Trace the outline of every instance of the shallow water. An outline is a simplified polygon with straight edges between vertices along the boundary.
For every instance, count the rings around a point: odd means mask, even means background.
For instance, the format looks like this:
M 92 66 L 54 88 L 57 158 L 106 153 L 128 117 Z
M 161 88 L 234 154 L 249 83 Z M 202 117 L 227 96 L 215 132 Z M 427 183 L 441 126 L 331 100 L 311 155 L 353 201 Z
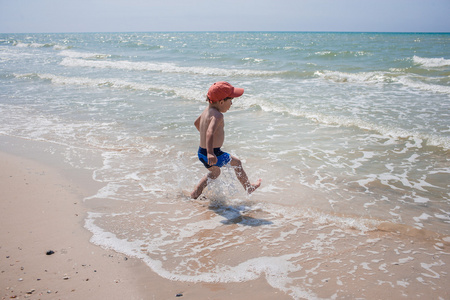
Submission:
M 321 295 L 318 291 L 325 282 L 333 282 L 336 296 L 348 295 L 358 271 L 375 278 L 383 272 L 393 279 L 378 284 L 416 295 L 444 291 L 447 274 L 450 213 L 449 201 L 450 95 L 450 34 L 305 33 L 218 33 L 36 34 L 0 35 L 0 134 L 63 146 L 66 163 L 76 168 L 92 170 L 92 178 L 105 186 L 85 201 L 92 209 L 85 226 L 94 233 L 93 242 L 143 259 L 159 275 L 176 280 L 225 282 L 249 280 L 265 275 L 269 284 L 297 298 L 330 297 L 334 294 Z M 193 122 L 205 107 L 205 93 L 212 83 L 223 79 L 246 90 L 244 96 L 234 100 L 231 110 L 225 114 L 226 138 L 223 149 L 240 158 L 251 180 L 262 178 L 263 186 L 250 197 L 246 196 L 230 168 L 224 168 L 222 176 L 205 191 L 206 199 L 192 202 L 183 196 L 183 190 L 191 190 L 206 171 L 197 159 L 198 137 Z M 328 281 L 322 273 L 325 265 L 336 267 Z M 414 266 L 418 272 L 408 282 L 404 278 Z M 347 266 L 348 270 L 339 275 L 338 266 Z M 100 157 L 99 163 L 92 163 L 92 157 Z

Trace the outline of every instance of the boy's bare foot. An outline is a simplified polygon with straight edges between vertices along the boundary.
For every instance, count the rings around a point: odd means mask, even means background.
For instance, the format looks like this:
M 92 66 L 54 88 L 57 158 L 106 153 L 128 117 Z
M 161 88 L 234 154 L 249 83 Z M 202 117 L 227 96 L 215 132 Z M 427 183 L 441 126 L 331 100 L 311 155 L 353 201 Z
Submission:
M 182 190 L 182 194 L 187 198 L 197 199 L 201 194 L 202 193 L 198 193 L 197 189 L 192 192 L 190 192 L 186 190 Z
M 196 189 L 195 191 L 193 191 L 190 195 L 191 198 L 193 199 L 197 199 L 201 194 L 202 193 L 198 193 Z
M 253 193 L 256 189 L 260 187 L 262 180 L 263 179 L 258 179 L 256 183 L 252 184 L 251 185 L 247 190 L 248 195 L 249 194 Z

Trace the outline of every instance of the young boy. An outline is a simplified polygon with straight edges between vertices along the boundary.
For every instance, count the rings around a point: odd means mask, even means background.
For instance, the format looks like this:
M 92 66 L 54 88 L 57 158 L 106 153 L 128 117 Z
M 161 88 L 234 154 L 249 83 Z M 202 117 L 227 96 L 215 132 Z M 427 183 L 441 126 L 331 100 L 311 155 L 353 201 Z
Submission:
M 223 113 L 227 112 L 231 106 L 233 98 L 242 96 L 244 89 L 234 87 L 230 84 L 226 82 L 216 82 L 209 88 L 207 96 L 208 106 L 196 120 L 194 124 L 197 129 L 200 133 L 200 146 L 198 152 L 199 159 L 209 171 L 199 182 L 190 196 L 195 199 L 199 197 L 204 189 L 207 185 L 209 179 L 215 179 L 221 174 L 220 167 L 229 163 L 234 169 L 237 177 L 248 194 L 254 192 L 261 184 L 261 178 L 254 184 L 250 183 L 239 159 L 221 150 L 225 137 L 224 132 L 224 120 Z

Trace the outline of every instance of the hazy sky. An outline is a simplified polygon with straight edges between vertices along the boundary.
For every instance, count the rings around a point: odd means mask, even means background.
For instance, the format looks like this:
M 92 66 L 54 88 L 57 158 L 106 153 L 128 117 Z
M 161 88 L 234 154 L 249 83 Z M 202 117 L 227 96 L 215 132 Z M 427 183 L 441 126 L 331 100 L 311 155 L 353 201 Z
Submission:
M 227 0 L 223 1 L 209 0 L 0 0 L 0 33 L 63 32 L 117 32 L 150 31 L 367 31 L 390 32 L 450 32 L 450 0 Z

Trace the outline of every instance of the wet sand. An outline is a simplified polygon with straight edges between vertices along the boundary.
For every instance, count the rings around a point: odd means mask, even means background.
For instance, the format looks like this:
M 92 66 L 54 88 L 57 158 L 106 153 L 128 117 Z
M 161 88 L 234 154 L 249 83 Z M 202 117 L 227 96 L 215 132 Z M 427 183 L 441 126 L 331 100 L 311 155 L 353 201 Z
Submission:
M 142 261 L 111 250 L 104 249 L 90 242 L 92 234 L 83 226 L 91 204 L 82 201 L 97 191 L 102 185 L 92 180 L 91 172 L 70 167 L 63 162 L 56 149 L 34 142 L 11 139 L 2 139 L 0 145 L 0 260 L 0 299 L 7 299 L 240 299 L 306 299 L 325 298 L 397 299 L 406 297 L 420 299 L 448 299 L 450 292 L 448 284 L 450 257 L 448 251 L 449 241 L 433 235 L 424 235 L 425 231 L 387 223 L 380 224 L 379 230 L 365 233 L 349 229 L 344 230 L 326 222 L 321 225 L 306 217 L 287 220 L 284 232 L 295 233 L 293 237 L 284 239 L 283 249 L 297 249 L 298 254 L 296 259 L 301 266 L 292 276 L 289 284 L 283 286 L 287 293 L 270 285 L 264 272 L 255 280 L 233 283 L 194 283 L 168 280 L 155 273 Z M 234 251 L 220 253 L 222 259 L 246 259 L 245 252 L 251 258 L 252 254 L 238 249 L 241 257 L 233 256 Z M 211 210 L 207 203 L 189 202 L 193 210 Z M 290 223 L 297 221 L 302 223 L 301 230 L 292 231 Z M 228 226 L 210 234 L 220 234 L 221 230 L 231 230 Z M 234 223 L 229 225 L 234 228 L 240 225 Z M 102 203 L 96 203 L 96 212 Z M 254 236 L 256 229 L 248 233 Z
M 89 242 L 91 235 L 83 226 L 87 211 L 82 199 L 90 194 L 91 189 L 67 178 L 62 171 L 33 160 L 0 152 L 0 228 L 0 299 L 202 299 L 241 299 L 251 297 L 262 299 L 293 299 L 284 293 L 269 286 L 263 277 L 250 282 L 222 284 L 191 283 L 172 281 L 162 278 L 153 272 L 141 261 L 110 250 L 106 250 Z M 47 255 L 47 251 L 54 251 L 52 255 Z

